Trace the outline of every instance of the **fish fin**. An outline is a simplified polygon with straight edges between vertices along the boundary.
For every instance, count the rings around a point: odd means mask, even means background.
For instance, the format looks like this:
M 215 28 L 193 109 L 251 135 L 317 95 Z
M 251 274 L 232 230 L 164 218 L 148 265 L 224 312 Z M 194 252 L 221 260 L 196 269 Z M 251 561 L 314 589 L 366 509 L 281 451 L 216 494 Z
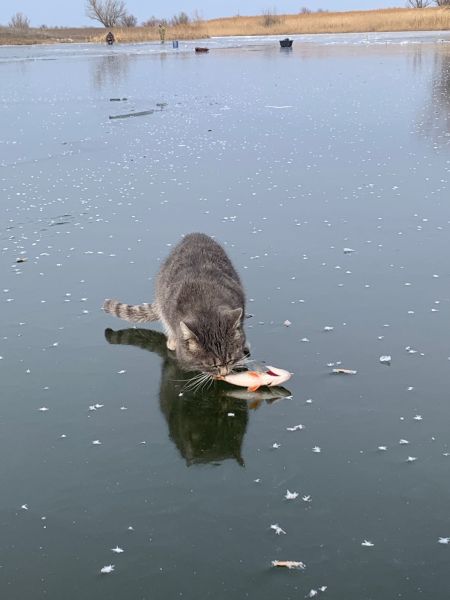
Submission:
M 260 401 L 259 399 L 254 401 L 249 404 L 249 408 L 250 410 L 254 410 L 258 409 L 261 404 L 261 399 Z
M 266 372 L 266 374 L 270 375 L 271 376 L 278 377 L 279 375 L 271 370 L 269 367 Z
M 252 386 L 249 386 L 247 390 L 247 391 L 251 392 L 255 392 L 259 389 L 260 385 L 261 384 L 256 384 Z

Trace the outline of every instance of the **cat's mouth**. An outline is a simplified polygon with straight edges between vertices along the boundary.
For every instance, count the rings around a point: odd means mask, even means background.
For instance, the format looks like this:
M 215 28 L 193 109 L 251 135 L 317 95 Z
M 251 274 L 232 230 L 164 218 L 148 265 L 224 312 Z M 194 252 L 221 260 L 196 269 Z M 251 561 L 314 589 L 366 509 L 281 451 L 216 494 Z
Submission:
M 220 380 L 224 380 L 224 378 L 228 375 L 230 375 L 235 374 L 240 372 L 244 372 L 248 370 L 245 366 L 236 365 L 232 367 L 224 367 L 209 374 L 211 375 L 213 379 Z
M 223 367 L 225 368 L 221 368 L 213 370 L 208 370 L 202 371 L 206 374 L 209 375 L 212 379 L 217 380 L 222 380 L 228 375 L 234 372 L 233 368 Z

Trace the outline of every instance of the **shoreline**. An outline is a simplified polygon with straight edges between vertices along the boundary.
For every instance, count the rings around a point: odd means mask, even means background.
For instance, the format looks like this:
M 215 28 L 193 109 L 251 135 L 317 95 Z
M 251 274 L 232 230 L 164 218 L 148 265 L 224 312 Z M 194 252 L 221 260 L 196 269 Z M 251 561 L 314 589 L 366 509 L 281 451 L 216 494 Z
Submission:
M 190 21 L 187 25 L 166 28 L 166 43 L 170 44 L 171 40 L 185 41 L 207 39 L 218 37 L 243 36 L 247 37 L 283 35 L 348 34 L 364 34 L 389 32 L 396 33 L 415 31 L 419 32 L 432 31 L 450 31 L 450 10 L 445 8 L 428 8 L 422 9 L 399 8 L 364 11 L 332 12 L 278 15 L 274 12 L 267 21 L 267 15 L 248 17 L 244 16 L 228 17 L 218 19 Z M 103 43 L 108 29 L 101 27 L 31 28 L 26 31 L 16 31 L 8 27 L 0 27 L 0 46 L 7 46 Z M 117 43 L 159 42 L 158 27 L 112 28 Z
M 439 34 L 449 34 L 449 40 L 438 40 L 438 41 L 450 44 L 450 30 L 407 30 L 385 31 L 338 32 L 332 32 L 308 34 L 295 34 L 289 33 L 276 35 L 268 33 L 264 35 L 258 34 L 250 35 L 246 34 L 234 35 L 219 35 L 206 38 L 212 41 L 217 40 L 226 40 L 230 38 L 234 38 L 246 40 L 266 38 L 270 38 L 289 35 L 298 37 L 301 36 L 356 36 L 367 36 L 379 34 L 384 34 L 388 35 L 393 34 L 418 34 L 428 35 Z M 47 42 L 23 44 L 0 44 L 0 48 L 17 48 L 38 46 L 41 47 L 49 47 L 61 45 L 80 46 L 84 46 L 88 45 L 92 46 L 105 47 L 104 42 L 98 41 L 89 41 L 85 42 L 81 41 L 65 42 Z M 158 40 L 151 39 L 146 41 L 137 41 L 116 43 L 116 46 L 155 44 L 157 46 L 161 45 Z M 184 42 L 206 41 L 204 37 L 201 41 L 197 38 L 182 40 Z M 171 40 L 167 42 L 163 48 L 172 49 Z

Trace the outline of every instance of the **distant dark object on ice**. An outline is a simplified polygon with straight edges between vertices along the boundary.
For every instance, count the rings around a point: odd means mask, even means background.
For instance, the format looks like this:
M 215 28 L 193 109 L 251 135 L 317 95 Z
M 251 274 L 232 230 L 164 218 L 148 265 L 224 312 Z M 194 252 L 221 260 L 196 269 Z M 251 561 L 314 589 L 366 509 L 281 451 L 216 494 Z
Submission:
M 155 112 L 153 108 L 149 110 L 129 113 L 109 116 L 110 121 L 111 120 L 116 119 L 122 119 L 132 117 L 144 116 L 152 114 Z
M 294 40 L 287 38 L 284 39 L 279 41 L 281 47 L 284 48 L 291 48 Z
M 203 47 L 195 47 L 195 52 L 198 53 L 205 53 L 209 52 L 209 48 Z
M 110 31 L 106 36 L 105 40 L 108 45 L 113 45 L 114 41 L 115 43 L 115 38 L 112 32 Z

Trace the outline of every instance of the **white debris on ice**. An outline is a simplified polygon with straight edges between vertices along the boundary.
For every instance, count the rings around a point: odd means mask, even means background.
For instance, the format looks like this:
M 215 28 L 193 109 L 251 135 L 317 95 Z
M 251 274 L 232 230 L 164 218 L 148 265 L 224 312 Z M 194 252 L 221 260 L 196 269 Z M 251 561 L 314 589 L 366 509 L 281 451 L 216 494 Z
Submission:
M 290 492 L 288 489 L 284 497 L 288 500 L 292 500 L 295 499 L 300 495 L 296 492 Z
M 114 571 L 115 566 L 111 564 L 109 565 L 107 565 L 101 568 L 100 573 L 104 574 L 108 574 Z
M 270 528 L 275 531 L 276 535 L 286 534 L 286 530 L 285 532 L 278 524 L 272 524 L 271 523 Z

